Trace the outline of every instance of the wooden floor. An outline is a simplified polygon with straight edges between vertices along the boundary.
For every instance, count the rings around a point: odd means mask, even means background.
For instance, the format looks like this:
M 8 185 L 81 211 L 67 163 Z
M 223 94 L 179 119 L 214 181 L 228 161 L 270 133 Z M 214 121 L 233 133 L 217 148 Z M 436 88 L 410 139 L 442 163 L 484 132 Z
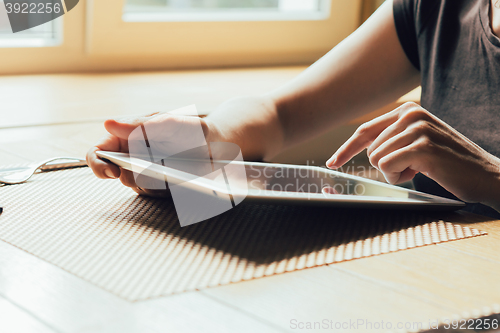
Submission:
M 319 322 L 324 331 L 385 331 L 376 329 L 384 321 L 384 329 L 391 322 L 393 332 L 400 325 L 411 331 L 445 318 L 471 317 L 500 312 L 500 222 L 465 214 L 460 222 L 488 232 L 487 236 L 419 248 L 315 268 L 136 303 L 127 302 L 19 249 L 0 241 L 0 332 L 256 332 L 315 331 L 306 327 Z M 208 112 L 226 99 L 236 96 L 262 93 L 274 88 L 298 74 L 303 68 L 284 68 L 219 71 L 98 75 L 0 77 L 0 99 L 2 103 L 0 126 L 0 165 L 25 163 L 59 155 L 84 155 L 87 150 L 104 132 L 101 120 L 110 117 L 168 110 L 196 102 L 201 112 Z

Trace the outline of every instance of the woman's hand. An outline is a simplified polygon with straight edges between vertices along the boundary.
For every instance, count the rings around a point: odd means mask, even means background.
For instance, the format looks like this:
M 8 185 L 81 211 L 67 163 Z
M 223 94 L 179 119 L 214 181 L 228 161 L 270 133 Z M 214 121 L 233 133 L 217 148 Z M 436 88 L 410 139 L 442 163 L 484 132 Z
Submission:
M 95 146 L 91 148 L 87 154 L 87 162 L 97 177 L 103 179 L 114 179 L 119 178 L 123 185 L 130 187 L 138 193 L 153 196 L 169 196 L 169 191 L 153 190 L 144 187 L 138 187 L 133 173 L 127 170 L 122 169 L 115 165 L 102 160 L 96 155 L 96 151 L 102 150 L 107 151 L 129 153 L 129 143 L 135 141 L 134 136 L 143 131 L 137 131 L 136 129 L 146 128 L 149 136 L 148 141 L 152 148 L 166 156 L 171 155 L 171 151 L 195 139 L 202 141 L 193 133 L 199 133 L 201 128 L 205 137 L 206 142 L 220 141 L 218 137 L 218 133 L 213 125 L 209 125 L 209 121 L 195 117 L 166 114 L 152 114 L 148 116 L 128 118 L 117 120 L 107 120 L 104 125 L 109 134 L 103 137 Z M 138 140 L 145 138 L 141 136 Z
M 389 183 L 394 184 L 411 180 L 419 172 L 428 176 L 459 198 L 468 202 L 480 202 L 500 210 L 500 159 L 488 153 L 463 135 L 415 103 L 407 103 L 390 112 L 360 126 L 350 139 L 340 147 L 337 151 L 326 163 L 329 168 L 339 168 L 357 154 L 366 148 L 370 163 L 376 168 L 381 171 Z

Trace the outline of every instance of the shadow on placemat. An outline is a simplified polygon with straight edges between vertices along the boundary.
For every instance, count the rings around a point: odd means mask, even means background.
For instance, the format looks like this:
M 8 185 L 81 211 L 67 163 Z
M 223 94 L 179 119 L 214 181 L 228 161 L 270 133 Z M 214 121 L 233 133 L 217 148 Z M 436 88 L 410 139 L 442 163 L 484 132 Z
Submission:
M 166 199 L 143 198 L 138 197 L 127 206 L 110 214 L 123 219 L 127 215 L 123 221 L 136 223 L 154 229 L 160 233 L 166 233 L 246 259 L 260 265 L 292 258 L 349 243 L 376 237 L 436 221 L 437 212 L 385 210 L 303 206 L 242 204 L 227 212 L 203 222 L 180 228 L 172 200 Z M 148 202 L 152 205 L 145 211 L 143 202 Z M 450 213 L 440 214 L 449 216 Z

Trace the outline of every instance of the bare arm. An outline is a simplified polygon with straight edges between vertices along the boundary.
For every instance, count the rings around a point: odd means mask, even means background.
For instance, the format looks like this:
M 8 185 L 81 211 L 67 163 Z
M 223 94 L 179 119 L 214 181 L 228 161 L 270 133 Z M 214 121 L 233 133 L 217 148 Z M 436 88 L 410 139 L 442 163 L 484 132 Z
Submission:
M 393 101 L 418 85 L 420 81 L 419 73 L 408 60 L 399 42 L 393 18 L 392 1 L 386 1 L 378 11 L 356 31 L 295 79 L 281 88 L 262 97 L 237 99 L 227 102 L 207 117 L 208 122 L 216 128 L 225 140 L 237 143 L 242 149 L 245 158 L 250 159 L 269 158 L 285 148 L 317 135 L 385 105 Z

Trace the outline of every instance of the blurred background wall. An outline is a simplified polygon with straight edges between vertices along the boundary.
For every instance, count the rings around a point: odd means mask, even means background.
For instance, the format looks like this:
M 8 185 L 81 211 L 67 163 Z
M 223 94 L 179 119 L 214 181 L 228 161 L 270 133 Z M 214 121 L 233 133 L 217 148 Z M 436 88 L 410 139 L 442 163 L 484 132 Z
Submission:
M 56 20 L 35 28 L 15 34 L 11 32 L 5 7 L 0 4 L 0 74 L 12 74 L 176 69 L 295 65 L 310 65 L 357 28 L 380 4 L 382 0 L 105 0 L 81 0 L 75 8 Z

